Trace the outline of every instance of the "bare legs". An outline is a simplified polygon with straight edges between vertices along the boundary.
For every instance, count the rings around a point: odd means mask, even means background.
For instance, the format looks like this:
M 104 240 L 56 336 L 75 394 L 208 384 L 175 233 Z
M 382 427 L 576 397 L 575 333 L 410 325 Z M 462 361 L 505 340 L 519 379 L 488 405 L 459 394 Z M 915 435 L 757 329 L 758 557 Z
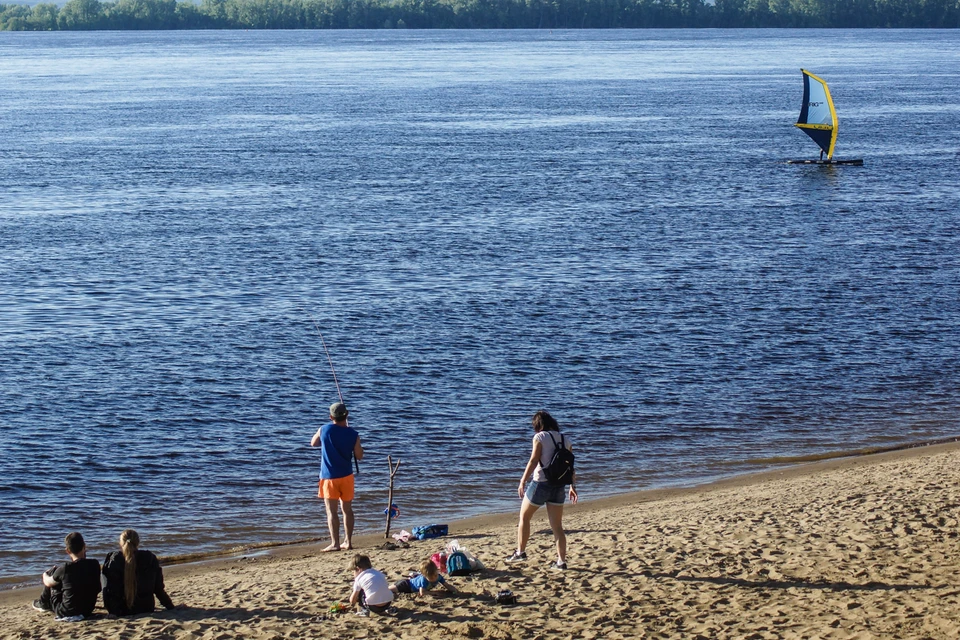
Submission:
M 329 530 L 332 542 L 332 544 L 322 550 L 326 552 L 333 551 L 337 551 L 343 548 L 348 549 L 352 549 L 352 537 L 354 525 L 354 515 L 352 507 L 352 502 L 325 498 L 324 500 Z M 341 547 L 340 542 L 340 522 L 338 510 L 338 503 L 344 514 L 345 546 Z
M 329 546 L 323 549 L 324 552 L 340 550 L 340 533 L 339 535 L 340 525 L 338 511 L 338 500 L 334 499 L 324 498 L 324 504 L 325 504 L 328 526 L 332 542 Z
M 351 501 L 345 501 L 341 500 L 340 504 L 344 517 L 345 543 L 345 549 L 349 550 L 353 549 L 352 544 L 352 538 L 354 526 L 354 514 Z
M 556 542 L 557 551 L 560 562 L 566 562 L 566 551 L 567 543 L 562 524 L 563 505 L 546 503 L 549 522 Z M 518 526 L 517 551 L 524 552 L 530 536 L 532 517 L 539 508 L 524 497 L 520 512 L 520 518 Z
M 550 525 L 555 539 L 559 561 L 565 564 L 566 556 L 566 537 L 562 525 L 563 505 L 553 504 L 547 503 L 546 506 Z
M 520 518 L 518 526 L 517 550 L 521 552 L 525 552 L 525 548 L 530 536 L 531 521 L 534 514 L 539 507 L 531 503 L 528 499 L 524 498 L 522 504 L 520 512 Z

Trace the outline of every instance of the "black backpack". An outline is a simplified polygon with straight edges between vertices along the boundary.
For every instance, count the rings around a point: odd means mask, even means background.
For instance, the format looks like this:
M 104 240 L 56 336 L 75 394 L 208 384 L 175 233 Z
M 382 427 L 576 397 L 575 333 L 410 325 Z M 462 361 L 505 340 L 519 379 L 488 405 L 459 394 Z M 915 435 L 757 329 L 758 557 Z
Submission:
M 552 442 L 554 443 L 555 449 L 554 453 L 548 465 L 545 466 L 541 465 L 548 483 L 557 486 L 563 486 L 572 484 L 574 471 L 574 455 L 570 450 L 565 447 L 564 439 L 562 433 L 559 447 L 553 436 L 548 432 Z

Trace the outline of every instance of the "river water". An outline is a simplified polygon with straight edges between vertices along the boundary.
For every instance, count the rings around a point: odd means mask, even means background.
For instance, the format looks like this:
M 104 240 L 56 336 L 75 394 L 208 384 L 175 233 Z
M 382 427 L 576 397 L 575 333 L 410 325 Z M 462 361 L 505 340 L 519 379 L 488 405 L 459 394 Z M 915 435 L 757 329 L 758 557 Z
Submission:
M 33 574 L 59 559 L 64 533 L 80 529 L 97 556 L 112 548 L 121 528 L 138 528 L 146 546 L 165 556 L 324 536 L 325 520 L 314 488 L 320 458 L 308 441 L 338 395 L 311 315 L 327 342 L 355 426 L 369 451 L 357 480 L 359 529 L 382 527 L 388 455 L 403 461 L 397 480 L 398 528 L 518 507 L 514 489 L 529 451 L 531 414 L 547 407 L 574 440 L 584 500 L 647 487 L 692 483 L 823 455 L 960 436 L 960 33 L 955 31 L 641 31 L 0 33 L 0 579 Z M 815 145 L 794 126 L 802 95 L 801 66 L 829 81 L 841 123 L 836 157 L 863 157 L 864 167 L 794 166 L 783 160 L 817 156 Z

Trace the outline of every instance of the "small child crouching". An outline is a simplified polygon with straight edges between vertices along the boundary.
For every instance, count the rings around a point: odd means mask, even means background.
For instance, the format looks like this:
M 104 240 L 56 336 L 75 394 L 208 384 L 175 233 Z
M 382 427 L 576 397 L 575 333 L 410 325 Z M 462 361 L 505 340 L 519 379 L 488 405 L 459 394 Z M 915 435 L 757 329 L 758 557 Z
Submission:
M 418 594 L 422 596 L 439 584 L 448 592 L 453 593 L 457 593 L 457 589 L 446 582 L 435 563 L 431 560 L 427 559 L 420 564 L 420 574 L 414 576 L 408 579 L 401 580 L 388 588 L 394 593 Z
M 385 575 L 372 567 L 369 557 L 361 554 L 356 554 L 351 561 L 348 568 L 352 569 L 355 576 L 352 593 L 350 599 L 350 604 L 356 606 L 358 615 L 367 616 L 372 612 L 381 615 L 394 615 L 398 612 L 392 605 L 394 594 L 389 585 Z

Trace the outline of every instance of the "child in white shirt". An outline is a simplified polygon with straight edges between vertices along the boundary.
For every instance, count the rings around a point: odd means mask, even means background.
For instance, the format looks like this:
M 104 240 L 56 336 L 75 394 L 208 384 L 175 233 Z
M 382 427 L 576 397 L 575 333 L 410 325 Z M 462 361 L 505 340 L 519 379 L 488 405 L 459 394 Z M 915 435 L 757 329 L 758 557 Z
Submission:
M 372 567 L 369 557 L 361 554 L 356 554 L 351 561 L 349 566 L 353 571 L 355 576 L 352 593 L 350 599 L 350 604 L 356 606 L 358 615 L 367 616 L 372 612 L 381 615 L 395 615 L 397 611 L 392 605 L 394 595 L 385 575 Z

